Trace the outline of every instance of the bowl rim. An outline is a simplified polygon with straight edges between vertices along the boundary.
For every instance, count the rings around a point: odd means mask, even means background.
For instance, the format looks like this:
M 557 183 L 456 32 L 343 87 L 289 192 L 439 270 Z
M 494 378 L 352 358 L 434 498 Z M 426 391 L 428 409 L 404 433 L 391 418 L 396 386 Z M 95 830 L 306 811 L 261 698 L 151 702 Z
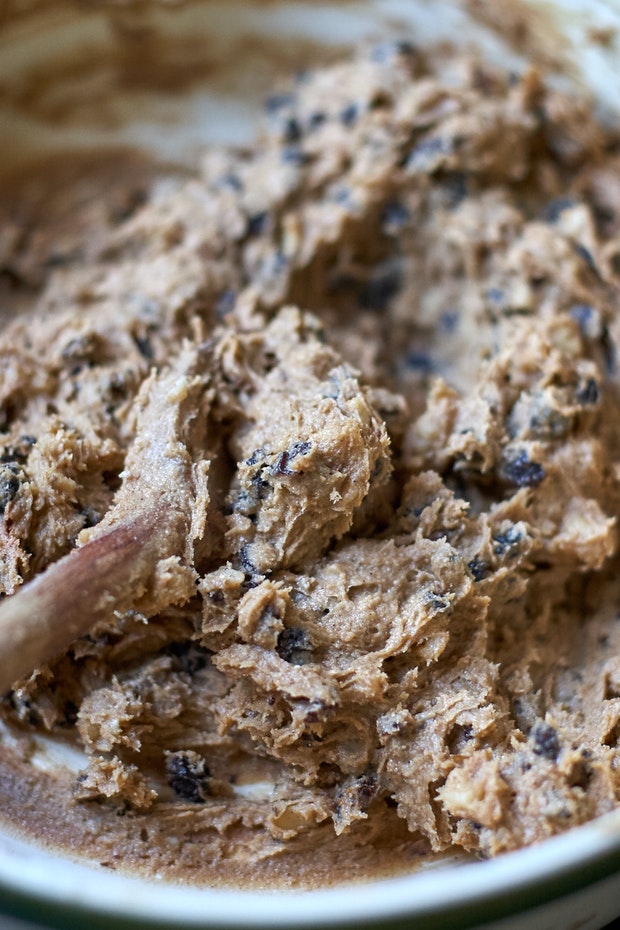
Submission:
M 10 849 L 0 851 L 0 914 L 61 930 L 118 930 L 200 928 L 211 930 L 262 930 L 268 928 L 360 928 L 389 927 L 393 930 L 469 930 L 483 923 L 523 913 L 593 886 L 620 872 L 620 809 L 532 846 L 490 860 L 418 870 L 410 875 L 307 891 L 202 888 L 145 879 L 93 867 L 6 835 Z M 30 857 L 35 857 L 36 869 L 23 870 Z M 18 854 L 13 856 L 11 846 L 17 842 Z
M 617 873 L 620 912 L 620 809 L 560 835 L 489 861 L 419 870 L 410 875 L 307 891 L 254 891 L 201 888 L 137 878 L 94 867 L 72 859 L 67 853 L 40 848 L 0 831 L 0 917 L 5 916 L 60 930 L 191 930 L 258 930 L 294 928 L 359 928 L 365 930 L 378 927 L 407 930 L 469 930 L 485 923 L 528 911 L 594 886 Z

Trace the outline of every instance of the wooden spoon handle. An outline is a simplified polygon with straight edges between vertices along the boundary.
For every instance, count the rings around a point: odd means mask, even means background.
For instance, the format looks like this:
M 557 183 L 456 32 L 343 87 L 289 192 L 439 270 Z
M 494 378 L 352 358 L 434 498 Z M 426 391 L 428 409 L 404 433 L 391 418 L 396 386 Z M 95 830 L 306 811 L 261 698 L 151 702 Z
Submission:
M 23 587 L 14 595 L 0 602 L 0 695 L 5 693 L 15 681 L 63 651 L 78 637 L 85 634 L 99 621 L 108 618 L 116 611 L 127 609 L 139 596 L 144 567 L 145 549 L 150 549 L 151 523 L 142 513 L 135 521 L 121 524 L 71 552 Z
M 209 400 L 205 380 L 193 374 L 200 364 L 202 350 L 187 344 L 170 370 L 147 377 L 136 400 L 137 420 L 135 437 L 126 457 L 120 486 L 113 504 L 100 523 L 81 534 L 82 543 L 12 595 L 0 601 L 0 697 L 17 680 L 65 651 L 76 638 L 86 633 L 100 621 L 109 619 L 138 603 L 152 581 L 158 561 L 179 556 L 188 567 L 192 564 L 195 533 L 192 526 L 194 511 L 205 514 L 208 497 L 204 488 L 198 505 L 193 465 L 196 460 L 202 461 Z

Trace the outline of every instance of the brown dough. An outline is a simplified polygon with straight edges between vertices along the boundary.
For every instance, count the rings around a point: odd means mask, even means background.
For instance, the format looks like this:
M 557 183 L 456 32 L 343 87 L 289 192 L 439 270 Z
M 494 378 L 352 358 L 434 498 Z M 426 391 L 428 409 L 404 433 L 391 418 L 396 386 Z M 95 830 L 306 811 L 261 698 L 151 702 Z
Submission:
M 184 539 L 167 538 L 142 585 L 54 661 L 18 682 L 3 703 L 0 792 L 5 819 L 49 842 L 78 845 L 90 858 L 188 881 L 309 885 L 411 868 L 418 856 L 461 850 L 484 857 L 539 841 L 615 808 L 620 794 L 620 630 L 618 626 L 618 276 L 620 213 L 609 186 L 618 166 L 617 142 L 594 123 L 587 106 L 548 89 L 533 71 L 508 78 L 469 58 L 428 58 L 402 42 L 312 75 L 269 99 L 266 132 L 253 153 L 207 152 L 200 173 L 155 180 L 119 215 L 77 205 L 74 226 L 22 195 L 20 220 L 8 206 L 1 264 L 12 283 L 4 302 L 20 311 L 0 337 L 2 441 L 0 445 L 0 583 L 6 596 L 120 519 L 130 519 L 132 495 L 167 479 L 139 442 L 148 385 L 170 382 L 185 353 L 196 352 L 197 397 L 150 394 L 153 423 L 171 416 L 184 440 L 185 477 L 177 489 Z M 84 768 L 44 773 L 28 761 L 41 734 L 84 752 Z M 51 801 L 62 808 L 63 834 L 52 839 L 44 806 Z M 37 800 L 24 809 L 24 784 Z

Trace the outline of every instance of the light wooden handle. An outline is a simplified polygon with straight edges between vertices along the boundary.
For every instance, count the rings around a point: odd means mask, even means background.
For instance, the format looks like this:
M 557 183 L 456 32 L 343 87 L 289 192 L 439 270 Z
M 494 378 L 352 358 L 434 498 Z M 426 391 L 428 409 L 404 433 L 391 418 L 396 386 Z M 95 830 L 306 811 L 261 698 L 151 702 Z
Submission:
M 127 609 L 138 594 L 144 571 L 144 557 L 150 543 L 149 522 L 142 516 L 132 522 L 121 524 L 71 552 L 23 587 L 15 594 L 0 602 L 0 695 L 4 694 L 17 680 L 62 652 L 78 637 L 85 634 L 99 621 L 110 617 L 115 610 Z
M 206 411 L 209 401 L 203 380 L 192 374 L 201 357 L 201 350 L 188 345 L 183 348 L 173 368 L 159 375 L 153 374 L 143 383 L 136 401 L 137 419 L 136 434 L 125 460 L 122 485 L 115 495 L 114 504 L 98 525 L 88 531 L 86 541 L 0 603 L 0 697 L 19 679 L 65 651 L 76 638 L 87 633 L 95 624 L 135 605 L 145 592 L 159 560 L 173 556 L 186 557 L 186 564 L 191 564 L 193 557 L 191 526 L 196 494 L 192 467 L 194 459 L 187 448 L 192 432 L 206 429 Z M 203 443 L 191 441 L 198 450 L 196 457 L 202 453 Z M 201 507 L 206 508 L 206 493 Z

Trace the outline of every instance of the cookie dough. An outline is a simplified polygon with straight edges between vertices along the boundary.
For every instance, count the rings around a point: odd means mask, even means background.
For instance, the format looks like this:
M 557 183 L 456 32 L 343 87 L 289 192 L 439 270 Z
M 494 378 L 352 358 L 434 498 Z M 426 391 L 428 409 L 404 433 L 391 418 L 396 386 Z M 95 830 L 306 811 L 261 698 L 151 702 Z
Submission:
M 142 524 L 135 577 L 65 654 L 17 682 L 1 704 L 0 811 L 12 826 L 111 866 L 200 883 L 319 884 L 411 869 L 422 858 L 462 851 L 484 858 L 542 840 L 615 808 L 620 794 L 620 649 L 617 515 L 620 510 L 619 384 L 620 162 L 616 140 L 593 121 L 589 106 L 548 88 L 534 70 L 503 76 L 472 57 L 427 56 L 405 42 L 378 46 L 356 60 L 301 76 L 266 100 L 266 130 L 252 152 L 208 151 L 196 173 L 171 172 L 119 155 L 126 169 L 56 166 L 64 180 L 49 197 L 40 177 L 23 181 L 16 202 L 5 197 L 1 263 L 7 321 L 0 338 L 0 587 L 6 597 L 111 529 Z M 44 742 L 66 756 L 43 764 Z

